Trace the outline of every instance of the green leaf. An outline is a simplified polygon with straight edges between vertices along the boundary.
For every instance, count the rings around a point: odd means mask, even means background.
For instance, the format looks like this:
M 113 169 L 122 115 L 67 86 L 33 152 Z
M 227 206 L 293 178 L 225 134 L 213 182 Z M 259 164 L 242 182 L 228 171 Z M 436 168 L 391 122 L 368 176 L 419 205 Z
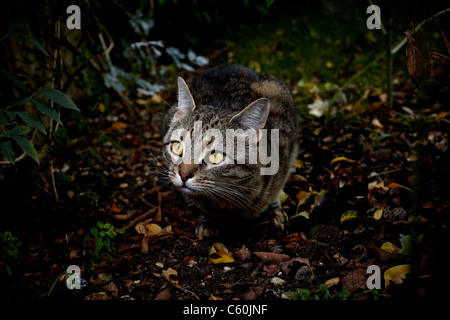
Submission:
M 342 214 L 340 221 L 341 223 L 345 221 L 353 219 L 357 217 L 358 217 L 358 213 L 356 211 L 352 210 L 349 210 Z
M 19 145 L 25 152 L 27 154 L 37 162 L 38 165 L 39 163 L 39 158 L 36 149 L 35 149 L 33 144 L 28 140 L 20 136 L 17 136 L 13 135 L 12 137 Z
M 9 139 L 8 141 L 2 142 L 0 142 L 0 150 L 3 152 L 7 159 L 9 161 L 13 164 L 15 164 L 15 157 L 16 157 L 12 147 L 12 143 Z
M 103 222 L 99 221 L 98 220 L 97 225 L 100 229 L 102 229 L 106 226 L 105 225 Z
M 27 125 L 30 127 L 35 128 L 42 132 L 42 133 L 47 134 L 43 124 L 42 122 L 29 113 L 25 111 L 20 111 L 15 113 L 25 122 L 26 126 Z
M 81 111 L 79 109 L 70 97 L 58 90 L 51 88 L 45 88 L 41 90 L 38 93 L 51 100 L 52 100 L 63 107 L 74 110 L 79 111 Z
M 108 235 L 108 237 L 113 238 L 117 236 L 117 233 L 115 231 L 111 230 L 110 230 L 106 232 L 106 235 Z
M 4 74 L 12 81 L 14 82 L 12 83 L 24 93 L 26 93 L 26 89 L 23 83 L 17 76 L 12 74 L 5 70 L 0 70 L 3 74 Z
M 267 6 L 268 9 L 275 1 L 276 0 L 266 0 Z
M 46 101 L 40 99 L 36 99 L 32 98 L 31 101 L 37 109 L 46 115 L 58 122 L 62 125 L 62 123 L 58 114 L 55 110 L 50 107 Z
M 27 39 L 31 42 L 32 42 L 35 47 L 44 54 L 48 57 L 50 57 L 49 55 L 42 45 L 34 38 L 25 34 L 19 34 L 23 37 Z
M 97 250 L 101 250 L 103 248 L 104 244 L 103 239 L 101 238 L 97 238 L 95 242 L 95 246 Z
M 297 291 L 295 292 L 286 292 L 285 294 L 292 297 L 294 301 L 295 300 L 310 300 L 310 290 L 308 289 L 299 288 L 295 290 Z
M 31 131 L 31 128 L 27 126 L 22 125 L 11 128 L 6 133 L 6 134 L 12 136 L 17 136 L 26 134 Z
M 95 237 L 98 237 L 98 229 L 95 227 L 91 227 L 90 229 L 90 233 Z
M 401 254 L 409 256 L 412 254 L 412 249 L 413 245 L 412 240 L 413 242 L 413 238 L 409 235 L 400 234 L 400 242 L 402 246 L 402 249 L 398 252 Z
M 111 244 L 111 238 L 107 237 L 104 239 L 104 243 L 107 248 L 109 248 Z
M 5 116 L 1 115 L 0 116 L 0 125 L 9 125 L 11 123 Z
M 13 108 L 14 107 L 23 105 L 29 101 L 29 98 L 27 97 L 21 97 L 13 99 L 10 103 L 6 108 L 7 109 Z

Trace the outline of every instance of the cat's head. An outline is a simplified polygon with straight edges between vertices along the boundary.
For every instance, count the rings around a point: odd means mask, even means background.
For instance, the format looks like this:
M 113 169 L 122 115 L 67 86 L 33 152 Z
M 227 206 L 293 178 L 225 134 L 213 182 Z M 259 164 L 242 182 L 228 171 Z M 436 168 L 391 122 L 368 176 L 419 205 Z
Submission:
M 227 199 L 232 202 L 238 202 L 244 199 L 245 186 L 254 176 L 258 168 L 258 163 L 251 162 L 249 148 L 258 142 L 261 136 L 260 131 L 264 128 L 269 114 L 270 106 L 269 100 L 265 98 L 258 99 L 247 106 L 243 105 L 241 111 L 234 111 L 226 110 L 218 106 L 196 104 L 188 87 L 182 78 L 178 78 L 178 103 L 171 111 L 163 143 L 163 151 L 168 171 L 168 176 L 172 184 L 180 188 L 187 195 L 201 195 Z M 244 158 L 239 158 L 243 150 L 238 149 L 245 144 Z

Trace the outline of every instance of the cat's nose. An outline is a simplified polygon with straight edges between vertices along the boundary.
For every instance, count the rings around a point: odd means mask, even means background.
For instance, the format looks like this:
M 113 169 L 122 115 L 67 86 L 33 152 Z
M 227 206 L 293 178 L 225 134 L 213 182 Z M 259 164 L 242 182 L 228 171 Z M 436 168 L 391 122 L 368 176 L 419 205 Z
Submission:
M 190 171 L 179 171 L 179 175 L 182 181 L 185 182 L 190 179 L 194 176 L 194 173 Z

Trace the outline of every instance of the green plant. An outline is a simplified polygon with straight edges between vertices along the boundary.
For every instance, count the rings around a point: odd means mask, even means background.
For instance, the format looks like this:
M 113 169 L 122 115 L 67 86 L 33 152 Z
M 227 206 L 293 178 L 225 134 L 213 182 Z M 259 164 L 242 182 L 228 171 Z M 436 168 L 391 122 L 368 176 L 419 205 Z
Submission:
M 5 253 L 10 256 L 16 256 L 19 252 L 19 246 L 21 245 L 21 241 L 19 241 L 17 237 L 13 236 L 10 231 L 5 231 L 4 233 L 0 233 L 0 245 L 2 253 Z M 12 271 L 10 267 L 6 264 L 6 270 L 8 275 L 12 275 Z
M 10 231 L 5 231 L 4 233 L 0 233 L 0 238 L 2 241 L 1 247 L 3 252 L 4 252 L 11 256 L 16 256 L 19 252 L 19 247 L 21 244 L 17 237 L 13 236 Z
M 329 286 L 326 284 L 320 284 L 319 287 L 320 295 L 314 293 L 313 300 L 347 300 L 351 298 L 351 294 L 348 290 L 343 290 L 335 293 L 332 295 L 329 291 Z M 299 288 L 294 292 L 286 292 L 285 294 L 292 297 L 294 301 L 295 300 L 311 300 L 311 294 L 310 290 L 306 289 Z
M 113 225 L 109 223 L 105 223 L 98 221 L 96 226 L 92 226 L 90 229 L 90 234 L 95 238 L 86 237 L 85 241 L 93 242 L 94 248 L 92 259 L 91 261 L 94 266 L 95 260 L 99 260 L 102 254 L 109 258 L 112 258 L 112 252 L 116 251 L 116 247 L 112 244 L 112 240 L 117 236 L 117 232 L 113 229 L 115 229 Z
M 18 93 L 18 97 L 13 98 L 10 102 L 0 108 L 0 150 L 9 162 L 0 162 L 2 164 L 10 163 L 14 164 L 26 155 L 28 155 L 39 164 L 39 156 L 34 144 L 33 140 L 37 131 L 47 135 L 47 131 L 43 119 L 45 117 L 50 117 L 50 122 L 55 121 L 60 125 L 62 124 L 59 113 L 53 106 L 56 104 L 68 109 L 80 111 L 72 99 L 60 91 L 53 88 L 44 88 L 36 92 L 31 92 L 18 76 L 11 73 L 5 70 L 0 70 L 10 81 Z M 34 46 L 42 53 L 49 57 L 48 53 L 37 40 L 30 36 L 21 33 L 13 32 L 18 26 L 14 25 L 5 36 L 1 37 L 0 41 L 4 39 L 8 36 L 13 36 L 21 45 L 24 39 L 31 41 Z M 18 158 L 13 143 L 13 142 L 24 152 Z M 25 136 L 33 130 L 31 137 Z M 41 96 L 46 99 L 37 98 Z

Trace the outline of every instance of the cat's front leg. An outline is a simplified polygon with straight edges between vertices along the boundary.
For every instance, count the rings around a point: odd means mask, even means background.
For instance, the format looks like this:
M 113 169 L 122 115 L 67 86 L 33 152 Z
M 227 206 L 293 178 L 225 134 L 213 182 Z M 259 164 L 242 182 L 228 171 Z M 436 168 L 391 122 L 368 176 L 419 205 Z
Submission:
M 218 229 L 217 225 L 211 222 L 210 220 L 207 216 L 202 214 L 199 219 L 198 223 L 197 223 L 195 232 L 198 239 L 202 239 L 202 238 L 218 236 Z

